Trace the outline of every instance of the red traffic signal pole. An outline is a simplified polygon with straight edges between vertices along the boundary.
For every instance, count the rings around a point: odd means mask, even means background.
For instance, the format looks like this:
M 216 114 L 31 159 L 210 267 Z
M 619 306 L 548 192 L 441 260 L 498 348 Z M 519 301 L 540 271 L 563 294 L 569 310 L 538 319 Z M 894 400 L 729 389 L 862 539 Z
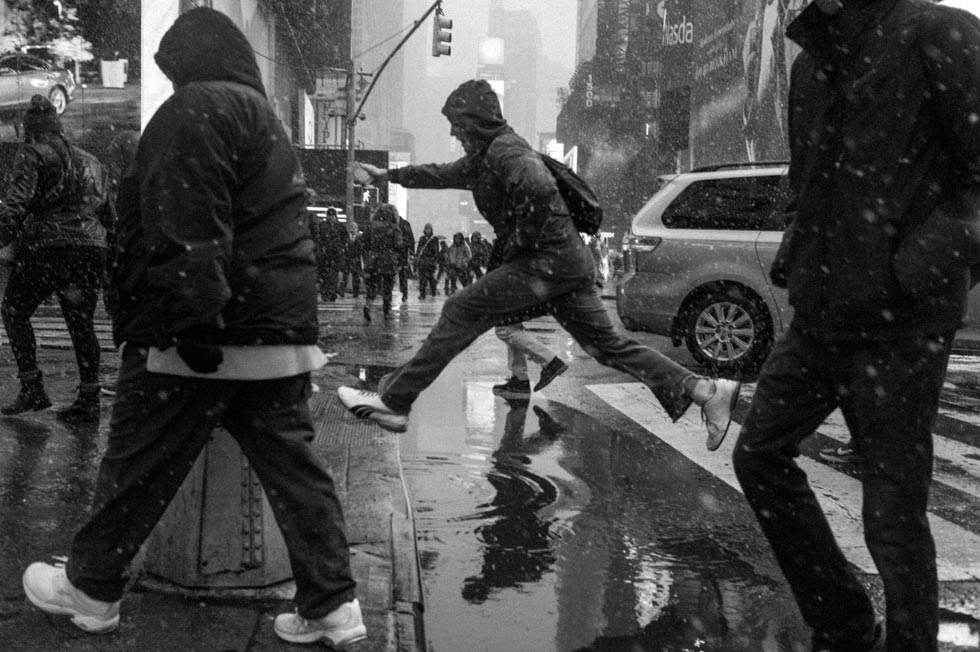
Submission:
M 363 107 L 381 74 L 390 61 L 403 45 L 418 29 L 430 14 L 438 9 L 441 16 L 441 0 L 436 0 L 416 22 L 414 22 L 412 29 L 407 33 L 373 74 L 372 82 L 365 90 L 355 110 L 354 105 L 356 101 L 354 87 L 354 62 L 350 60 L 347 70 L 347 78 L 348 110 L 346 120 L 347 174 L 346 186 L 346 210 L 348 217 L 348 228 L 354 228 L 354 210 L 353 201 L 354 183 L 353 172 L 355 160 L 355 125 Z

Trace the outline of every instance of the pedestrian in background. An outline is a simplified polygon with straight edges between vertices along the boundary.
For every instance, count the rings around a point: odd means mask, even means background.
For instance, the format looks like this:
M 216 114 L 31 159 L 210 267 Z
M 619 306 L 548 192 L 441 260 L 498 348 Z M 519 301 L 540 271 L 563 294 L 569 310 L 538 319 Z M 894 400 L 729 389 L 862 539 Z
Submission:
M 404 216 L 398 215 L 398 224 L 401 231 L 402 245 L 401 260 L 398 272 L 399 287 L 401 294 L 401 302 L 407 301 L 408 293 L 408 280 L 414 277 L 415 253 L 413 247 L 415 240 L 413 230 L 409 221 Z
M 362 237 L 366 283 L 365 303 L 363 310 L 365 321 L 371 322 L 371 307 L 375 298 L 381 294 L 383 315 L 386 320 L 391 316 L 392 296 L 395 280 L 403 262 L 404 245 L 396 207 L 391 204 L 384 203 L 378 205 Z
M 308 402 L 311 371 L 326 362 L 317 342 L 316 271 L 302 176 L 295 152 L 266 95 L 250 42 L 228 17 L 210 8 L 196 8 L 181 14 L 162 38 L 155 60 L 176 89 L 147 123 L 138 151 L 138 164 L 122 180 L 119 196 L 119 309 L 114 325 L 115 340 L 123 348 L 119 383 L 108 440 L 87 520 L 75 534 L 66 566 L 32 563 L 22 577 L 27 599 L 47 613 L 70 616 L 74 624 L 92 634 L 116 629 L 128 565 L 167 507 L 220 422 L 235 438 L 264 487 L 289 553 L 298 612 L 277 615 L 273 628 L 279 637 L 294 644 L 326 640 L 336 647 L 362 640 L 366 634 L 354 588 L 342 511 L 332 480 L 309 449 L 314 433 Z
M 15 399 L 0 410 L 8 415 L 45 409 L 51 405 L 37 361 L 35 333 L 29 319 L 52 292 L 56 293 L 75 351 L 80 380 L 76 401 L 58 412 L 58 418 L 67 421 L 98 421 L 100 413 L 99 387 L 100 346 L 94 328 L 94 314 L 104 278 L 107 255 L 107 231 L 113 219 L 108 194 L 108 176 L 103 166 L 90 154 L 70 145 L 55 109 L 46 97 L 34 94 L 22 120 L 25 143 L 17 150 L 7 190 L 0 207 L 0 248 L 14 242 L 16 250 L 0 310 L 13 355 L 16 360 L 21 387 Z
M 439 267 L 436 279 L 437 283 L 442 279 L 444 283 L 444 296 L 450 296 L 450 279 L 448 267 L 449 265 L 449 245 L 442 236 L 439 240 L 440 253 Z
M 468 286 L 470 281 L 469 263 L 472 258 L 472 253 L 463 233 L 458 232 L 453 235 L 453 243 L 448 247 L 447 256 L 447 277 L 450 287 L 448 294 L 456 293 L 458 284 L 462 287 Z
M 502 247 L 502 263 L 481 279 L 445 301 L 441 316 L 420 348 L 409 361 L 381 379 L 377 393 L 343 386 L 337 392 L 343 404 L 355 415 L 373 420 L 390 431 L 401 432 L 407 429 L 409 410 L 420 393 L 436 379 L 449 362 L 491 327 L 550 312 L 597 361 L 629 373 L 652 389 L 672 419 L 679 419 L 692 403 L 701 406 L 708 433 L 708 447 L 717 449 L 727 432 L 740 383 L 700 377 L 663 355 L 628 338 L 614 327 L 595 286 L 595 265 L 567 210 L 552 176 L 537 152 L 508 125 L 501 113 L 499 99 L 486 79 L 466 81 L 450 94 L 442 110 L 451 125 L 451 134 L 461 142 L 465 156 L 451 163 L 414 165 L 389 170 L 363 165 L 375 182 L 387 180 L 409 187 L 470 189 L 480 214 L 498 231 L 510 234 Z
M 419 299 L 425 299 L 427 290 L 430 296 L 436 297 L 437 293 L 436 273 L 439 266 L 440 250 L 439 241 L 433 232 L 433 228 L 430 223 L 426 223 L 417 244 L 415 256 L 419 286 Z
M 351 290 L 352 297 L 357 298 L 360 293 L 361 278 L 363 271 L 363 263 L 362 259 L 363 253 L 362 236 L 362 232 L 358 227 L 354 226 L 354 231 L 350 236 L 350 242 L 347 248 L 344 260 L 343 271 L 341 279 L 339 293 L 343 297 L 349 282 Z
M 482 237 L 482 233 L 474 232 L 470 237 L 469 245 L 472 253 L 472 257 L 469 264 L 469 272 L 474 280 L 481 279 L 489 263 L 490 257 L 490 243 Z
M 980 20 L 963 11 L 914 0 L 814 0 L 788 27 L 785 35 L 803 47 L 792 68 L 788 109 L 791 151 L 789 177 L 795 211 L 771 270 L 774 284 L 788 289 L 794 320 L 766 359 L 734 452 L 734 471 L 812 632 L 815 652 L 936 652 L 938 643 L 938 584 L 935 546 L 927 516 L 933 459 L 932 430 L 954 332 L 964 324 L 972 266 L 980 261 L 980 33 Z M 884 586 L 886 626 L 877 621 L 871 599 L 836 541 L 805 474 L 796 461 L 803 441 L 835 410 L 840 408 L 861 457 L 864 537 Z
M 321 218 L 313 217 L 311 222 L 317 260 L 319 293 L 322 300 L 327 301 L 336 301 L 339 290 L 341 269 L 349 244 L 349 235 L 345 227 L 339 222 L 336 209 L 328 208 L 325 215 Z

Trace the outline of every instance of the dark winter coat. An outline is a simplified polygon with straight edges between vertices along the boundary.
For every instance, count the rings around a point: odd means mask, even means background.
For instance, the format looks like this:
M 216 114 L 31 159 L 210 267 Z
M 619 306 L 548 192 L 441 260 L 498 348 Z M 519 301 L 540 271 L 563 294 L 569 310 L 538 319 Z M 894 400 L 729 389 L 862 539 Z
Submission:
M 924 0 L 871 0 L 845 4 L 840 18 L 829 17 L 812 4 L 788 27 L 787 34 L 804 48 L 792 67 L 789 113 L 791 144 L 790 184 L 795 194 L 795 217 L 785 235 L 773 273 L 774 281 L 787 283 L 797 325 L 838 341 L 879 340 L 950 331 L 963 324 L 969 280 L 969 265 L 980 262 L 980 123 L 975 119 L 980 106 L 980 20 Z
M 104 166 L 91 154 L 73 146 L 59 132 L 35 135 L 38 140 L 21 146 L 16 153 L 6 194 L 0 206 L 0 247 L 17 240 L 19 252 L 52 247 L 86 247 L 107 248 L 107 227 L 111 228 L 114 215 L 109 198 L 109 180 Z
M 440 249 L 438 237 L 433 234 L 424 234 L 419 238 L 416 250 L 416 259 L 418 267 L 435 267 L 439 264 L 440 256 Z
M 389 180 L 411 188 L 457 188 L 471 191 L 477 208 L 494 229 L 498 239 L 503 242 L 502 257 L 504 261 L 527 259 L 531 268 L 543 276 L 564 278 L 594 274 L 592 258 L 572 222 L 552 176 L 532 147 L 512 130 L 502 116 L 496 95 L 485 81 L 478 80 L 464 83 L 449 96 L 443 110 L 450 122 L 461 127 L 480 141 L 481 150 L 450 163 L 407 166 L 387 171 Z
M 402 265 L 404 245 L 401 228 L 397 222 L 391 219 L 390 215 L 381 206 L 374 218 L 368 225 L 361 238 L 363 250 L 365 274 L 386 275 L 396 274 Z
M 242 345 L 265 344 L 313 344 L 317 341 L 316 272 L 303 177 L 291 144 L 265 95 L 251 45 L 226 15 L 203 7 L 182 14 L 164 36 L 155 60 L 177 87 L 174 94 L 158 109 L 142 134 L 134 174 L 124 176 L 119 193 L 118 266 L 114 276 L 119 307 L 114 334 L 117 342 L 161 345 L 189 326 L 212 330 L 216 343 Z
M 411 261 L 414 256 L 412 245 L 415 241 L 413 230 L 409 221 L 403 217 L 399 217 L 398 223 L 401 230 L 403 244 L 402 255 L 403 266 L 410 266 Z

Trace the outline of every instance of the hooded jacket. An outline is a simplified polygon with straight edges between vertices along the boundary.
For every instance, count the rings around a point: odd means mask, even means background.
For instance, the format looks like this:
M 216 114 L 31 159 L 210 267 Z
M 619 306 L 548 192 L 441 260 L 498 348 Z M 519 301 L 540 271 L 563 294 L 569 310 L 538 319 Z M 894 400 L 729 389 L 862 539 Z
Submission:
M 114 326 L 116 343 L 163 346 L 184 329 L 206 329 L 214 343 L 231 345 L 313 344 L 317 341 L 316 270 L 303 177 L 291 144 L 266 97 L 250 43 L 228 17 L 212 9 L 198 8 L 182 14 L 164 36 L 154 59 L 176 86 L 174 94 L 154 113 L 141 138 L 136 164 L 122 180 L 119 193 L 118 264 L 113 282 L 119 305 Z
M 394 206 L 390 204 L 381 204 L 377 208 L 372 220 L 367 226 L 362 237 L 365 273 L 371 275 L 395 275 L 402 264 L 405 246 L 397 212 Z
M 442 111 L 453 125 L 469 134 L 479 145 L 479 150 L 450 163 L 408 166 L 387 171 L 389 180 L 410 188 L 453 188 L 471 191 L 477 208 L 494 229 L 497 241 L 501 244 L 501 257 L 505 262 L 523 259 L 533 271 L 543 276 L 568 278 L 595 274 L 592 259 L 573 224 L 552 176 L 531 146 L 513 131 L 502 116 L 497 96 L 486 80 L 470 80 L 462 84 L 449 95 Z
M 854 341 L 902 338 L 918 334 L 951 332 L 963 324 L 971 265 L 980 261 L 980 123 L 976 119 L 980 104 L 980 21 L 968 14 L 920 0 L 850 0 L 834 18 L 811 5 L 787 28 L 787 35 L 803 47 L 792 68 L 789 108 L 791 146 L 790 185 L 795 195 L 795 213 L 772 271 L 775 282 L 785 279 L 795 314 L 793 324 L 832 340 Z
M 70 144 L 60 131 L 35 134 L 30 142 L 19 148 L 15 156 L 8 186 L 0 208 L 0 247 L 17 240 L 19 251 L 59 247 L 84 247 L 107 248 L 107 229 L 111 229 L 114 215 L 109 197 L 109 180 L 104 166 L 91 154 Z

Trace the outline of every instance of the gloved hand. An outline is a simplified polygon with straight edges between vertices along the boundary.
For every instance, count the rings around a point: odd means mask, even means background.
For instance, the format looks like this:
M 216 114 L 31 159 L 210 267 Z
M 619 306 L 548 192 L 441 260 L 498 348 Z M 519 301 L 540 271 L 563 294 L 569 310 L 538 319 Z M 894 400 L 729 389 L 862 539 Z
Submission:
M 190 327 L 176 334 L 174 338 L 177 353 L 190 369 L 198 373 L 213 373 L 217 371 L 223 360 L 223 353 L 220 347 L 216 344 L 216 328 L 201 325 Z

